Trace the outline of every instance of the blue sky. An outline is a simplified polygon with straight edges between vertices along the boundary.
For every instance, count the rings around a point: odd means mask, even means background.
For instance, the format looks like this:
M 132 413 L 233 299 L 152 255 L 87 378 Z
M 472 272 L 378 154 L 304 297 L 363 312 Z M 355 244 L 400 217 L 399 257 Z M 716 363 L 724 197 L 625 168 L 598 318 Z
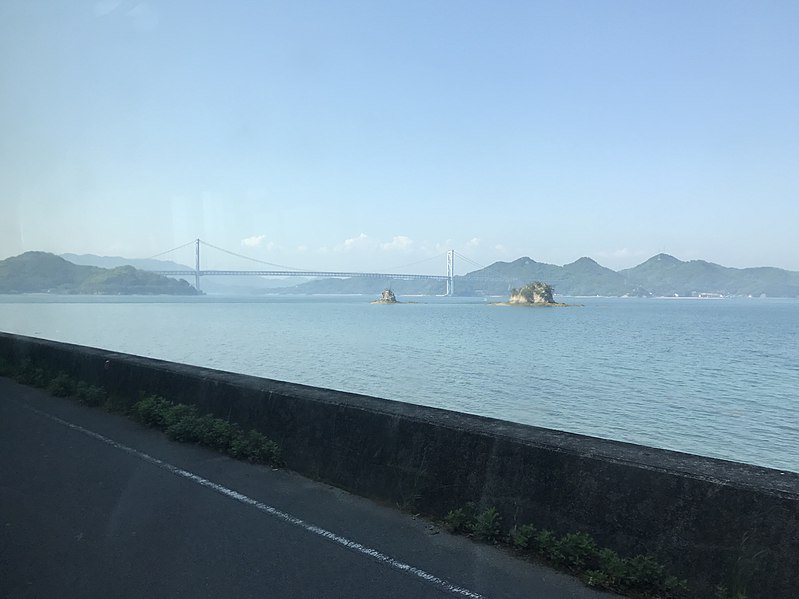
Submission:
M 227 2 L 104 0 L 5 0 L 0 6 L 0 258 L 32 250 L 146 257 L 199 237 L 222 247 L 275 263 L 311 269 L 383 270 L 437 256 L 450 247 L 482 264 L 525 256 L 562 265 L 587 255 L 614 269 L 632 266 L 659 252 L 738 267 L 772 265 L 799 271 L 799 35 L 799 2 L 657 2 L 411 1 Z M 209 251 L 207 267 L 244 266 Z M 428 272 L 444 271 L 444 258 L 411 268 Z M 189 262 L 190 250 L 169 257 Z

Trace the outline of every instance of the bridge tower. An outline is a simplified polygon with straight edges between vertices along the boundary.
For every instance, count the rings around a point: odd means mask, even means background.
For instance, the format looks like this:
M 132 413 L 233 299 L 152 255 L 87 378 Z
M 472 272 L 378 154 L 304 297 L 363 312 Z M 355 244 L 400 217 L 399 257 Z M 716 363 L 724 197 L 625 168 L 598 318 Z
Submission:
M 447 255 L 447 284 L 446 295 L 451 297 L 454 293 L 454 258 L 455 250 L 448 250 Z
M 198 237 L 195 241 L 195 289 L 200 293 L 200 240 Z

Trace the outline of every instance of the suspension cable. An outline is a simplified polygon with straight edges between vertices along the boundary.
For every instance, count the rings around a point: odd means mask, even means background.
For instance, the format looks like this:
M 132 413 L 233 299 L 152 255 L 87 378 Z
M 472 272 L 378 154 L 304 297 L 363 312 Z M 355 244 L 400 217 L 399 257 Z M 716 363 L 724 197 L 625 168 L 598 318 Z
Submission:
M 410 263 L 397 266 L 389 268 L 389 270 L 398 270 L 404 268 L 406 268 L 430 261 L 439 259 L 447 254 L 446 252 L 437 255 Z
M 301 272 L 307 272 L 307 269 L 304 269 L 277 264 L 257 259 L 221 248 L 207 242 L 201 240 L 200 243 L 203 245 L 239 258 L 249 260 L 253 262 L 287 270 Z
M 455 253 L 457 257 L 469 263 L 482 269 L 487 267 L 463 255 L 456 251 Z
M 237 253 L 214 245 L 203 240 L 199 240 L 202 245 L 230 255 L 238 258 L 273 267 L 291 271 L 302 272 L 310 272 L 305 269 L 273 263 Z M 445 252 L 434 256 L 409 263 L 393 267 L 389 269 L 395 271 L 439 259 L 447 254 Z M 171 249 L 156 254 L 147 258 L 148 261 L 195 244 L 198 240 L 192 240 L 188 242 Z M 484 266 L 458 252 L 454 252 L 458 257 L 479 268 L 486 268 Z
M 184 244 L 166 251 L 150 256 L 147 260 L 153 259 L 178 250 L 197 243 L 195 239 Z

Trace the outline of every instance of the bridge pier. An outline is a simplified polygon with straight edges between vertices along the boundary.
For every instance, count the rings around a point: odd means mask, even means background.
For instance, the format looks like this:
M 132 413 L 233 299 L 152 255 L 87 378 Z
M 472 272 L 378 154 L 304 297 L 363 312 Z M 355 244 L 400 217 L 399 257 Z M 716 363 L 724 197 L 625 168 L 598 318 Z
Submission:
M 446 296 L 454 296 L 454 250 L 448 250 L 447 255 L 447 283 Z
M 195 240 L 195 289 L 199 292 L 201 291 L 200 286 L 200 240 L 199 238 Z

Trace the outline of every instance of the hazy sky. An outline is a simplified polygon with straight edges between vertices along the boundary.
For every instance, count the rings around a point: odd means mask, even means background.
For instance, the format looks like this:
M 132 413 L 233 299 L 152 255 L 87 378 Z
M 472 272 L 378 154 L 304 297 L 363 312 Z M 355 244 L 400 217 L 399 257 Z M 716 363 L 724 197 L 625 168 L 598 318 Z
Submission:
M 268 261 L 304 268 L 387 270 L 454 249 L 482 264 L 524 256 L 561 265 L 586 255 L 613 269 L 632 266 L 659 252 L 738 267 L 768 265 L 799 269 L 799 1 L 619 1 L 321 0 L 200 2 L 196 0 L 1 0 L 0 11 L 0 259 L 29 250 L 147 257 L 196 238 Z M 444 258 L 404 270 L 444 272 Z M 235 264 L 208 251 L 209 268 Z M 189 248 L 170 257 L 188 263 Z

